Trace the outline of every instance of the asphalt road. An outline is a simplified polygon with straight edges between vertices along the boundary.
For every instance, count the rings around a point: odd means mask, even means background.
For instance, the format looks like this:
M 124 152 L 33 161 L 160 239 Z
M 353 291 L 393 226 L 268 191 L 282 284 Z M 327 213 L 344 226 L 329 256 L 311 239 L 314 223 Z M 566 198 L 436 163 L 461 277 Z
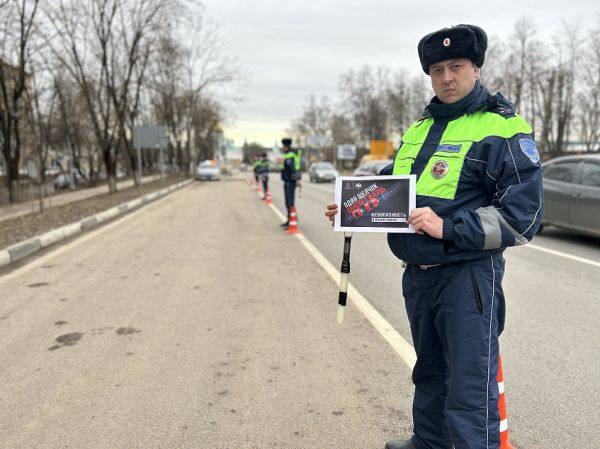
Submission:
M 297 239 L 280 230 L 277 217 L 243 181 L 230 179 L 219 182 L 197 183 L 32 260 L 13 271 L 0 273 L 0 448 L 250 448 L 366 448 L 380 449 L 387 439 L 410 434 L 411 385 L 409 368 L 352 304 L 342 329 L 335 325 L 337 287 Z M 598 402 L 600 395 L 599 320 L 600 242 L 551 230 L 536 239 L 533 246 L 508 250 L 504 285 L 507 301 L 507 327 L 502 339 L 511 441 L 516 449 L 597 448 Z M 408 342 L 410 335 L 401 298 L 402 267 L 388 249 L 383 234 L 363 234 L 353 237 L 351 281 Z M 306 183 L 297 204 L 301 231 L 336 268 L 340 265 L 343 240 L 324 218 L 324 205 L 333 199 L 333 186 Z M 283 212 L 282 189 L 276 176 L 271 177 L 274 205 Z
M 507 308 L 506 327 L 500 341 L 503 358 L 508 411 L 509 431 L 512 443 L 517 449 L 584 448 L 598 448 L 598 430 L 600 426 L 600 375 L 600 240 L 575 235 L 553 228 L 548 228 L 528 246 L 506 250 L 506 271 L 503 284 Z M 384 234 L 355 234 L 353 240 L 350 281 L 409 342 L 410 332 L 401 297 L 402 265 L 388 249 Z M 332 264 L 338 267 L 342 258 L 343 236 L 334 232 L 324 216 L 325 204 L 333 202 L 333 184 L 313 184 L 305 180 L 297 206 L 301 230 Z M 275 204 L 283 210 L 282 189 L 277 176 L 272 176 L 272 187 Z
M 335 324 L 337 287 L 295 238 L 282 231 L 272 210 L 264 205 L 241 179 L 208 183 L 195 183 L 116 221 L 57 248 L 0 277 L 0 448 L 13 449 L 95 448 L 244 449 L 272 448 L 323 449 L 354 447 L 380 449 L 387 439 L 410 432 L 411 372 L 357 310 L 350 313 L 342 329 Z

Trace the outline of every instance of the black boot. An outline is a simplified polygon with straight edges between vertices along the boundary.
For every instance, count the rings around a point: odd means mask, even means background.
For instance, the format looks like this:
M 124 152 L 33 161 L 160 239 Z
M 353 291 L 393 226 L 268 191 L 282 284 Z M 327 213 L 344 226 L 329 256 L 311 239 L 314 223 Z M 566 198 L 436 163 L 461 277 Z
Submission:
M 289 221 L 287 221 L 281 224 L 279 225 L 282 227 L 289 227 Z
M 415 448 L 410 439 L 408 440 L 392 440 L 388 441 L 385 447 L 385 449 L 415 449 Z

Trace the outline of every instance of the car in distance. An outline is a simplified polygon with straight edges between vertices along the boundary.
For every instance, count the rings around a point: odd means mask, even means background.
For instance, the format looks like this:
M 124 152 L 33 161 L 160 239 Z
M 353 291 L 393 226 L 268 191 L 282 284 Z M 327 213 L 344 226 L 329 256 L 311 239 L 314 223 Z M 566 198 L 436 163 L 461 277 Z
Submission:
M 329 162 L 316 162 L 311 165 L 308 171 L 310 182 L 330 182 L 334 181 L 339 174 L 333 165 Z
M 393 163 L 393 160 L 378 160 L 376 161 L 370 162 L 361 165 L 354 171 L 353 176 L 374 176 L 378 175 L 381 170 L 387 166 Z
M 196 171 L 196 180 L 220 180 L 220 170 L 218 165 L 215 161 L 211 161 L 207 160 L 202 162 L 198 164 Z
M 559 157 L 545 162 L 542 169 L 544 192 L 544 212 L 540 229 L 547 225 L 551 225 L 579 233 L 600 238 L 600 155 L 580 155 Z

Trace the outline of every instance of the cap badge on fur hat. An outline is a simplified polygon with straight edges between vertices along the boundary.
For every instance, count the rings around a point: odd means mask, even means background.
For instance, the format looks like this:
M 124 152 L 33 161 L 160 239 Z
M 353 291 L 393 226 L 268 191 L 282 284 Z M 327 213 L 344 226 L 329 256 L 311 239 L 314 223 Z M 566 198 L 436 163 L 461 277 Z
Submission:
M 450 46 L 451 42 L 449 38 L 445 38 L 443 41 L 443 45 L 446 47 Z

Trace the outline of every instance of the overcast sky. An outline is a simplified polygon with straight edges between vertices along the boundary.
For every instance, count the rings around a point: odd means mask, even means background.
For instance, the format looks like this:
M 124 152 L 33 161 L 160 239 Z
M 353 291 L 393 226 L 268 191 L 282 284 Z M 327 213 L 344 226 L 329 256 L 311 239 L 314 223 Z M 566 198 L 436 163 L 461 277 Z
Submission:
M 597 0 L 564 1 L 560 0 L 505 0 L 496 2 L 391 0 L 204 0 L 208 15 L 219 24 L 221 38 L 229 53 L 235 56 L 246 75 L 242 92 L 243 101 L 232 105 L 236 116 L 225 124 L 225 135 L 241 146 L 245 139 L 271 147 L 283 137 L 292 120 L 300 116 L 309 95 L 327 95 L 333 103 L 338 99 L 337 87 L 340 75 L 367 64 L 371 66 L 385 65 L 395 70 L 403 68 L 414 74 L 421 73 L 416 47 L 423 35 L 441 28 L 462 23 L 470 23 L 483 27 L 490 41 L 508 39 L 518 18 L 528 17 L 535 22 L 539 35 L 549 42 L 552 35 L 560 35 L 562 20 L 579 23 L 583 29 L 600 28 L 600 7 Z

